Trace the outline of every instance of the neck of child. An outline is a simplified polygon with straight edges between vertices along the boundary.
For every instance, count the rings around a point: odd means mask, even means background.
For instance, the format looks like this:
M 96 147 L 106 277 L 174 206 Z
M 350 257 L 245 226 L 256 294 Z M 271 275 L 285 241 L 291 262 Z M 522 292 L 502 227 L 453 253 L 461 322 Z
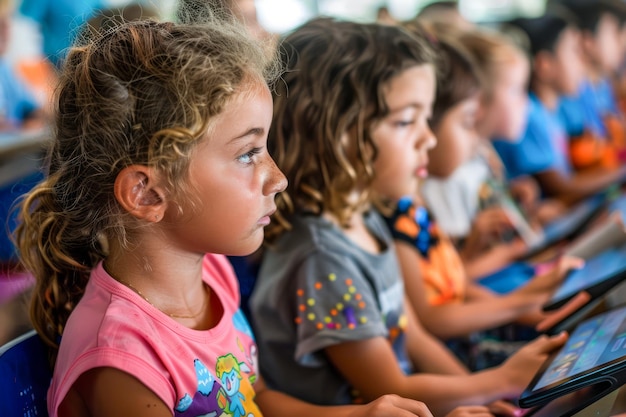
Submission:
M 141 240 L 141 244 L 135 245 L 129 249 L 121 248 L 114 244 L 110 245 L 110 253 L 104 261 L 106 271 L 114 278 L 137 293 L 149 303 L 159 310 L 175 319 L 189 324 L 193 327 L 205 322 L 207 318 L 204 310 L 210 310 L 208 299 L 210 291 L 204 284 L 202 277 L 202 266 L 204 256 L 174 249 L 163 244 L 162 240 L 146 238 Z
M 591 63 L 587 63 L 585 66 L 585 75 L 586 79 L 590 81 L 592 83 L 596 83 L 602 80 L 603 76 L 603 73 L 601 69 Z
M 551 86 L 544 83 L 535 82 L 537 83 L 533 83 L 532 90 L 533 92 L 541 102 L 544 106 L 550 110 L 555 110 L 558 106 L 559 99 L 559 95 L 557 91 Z

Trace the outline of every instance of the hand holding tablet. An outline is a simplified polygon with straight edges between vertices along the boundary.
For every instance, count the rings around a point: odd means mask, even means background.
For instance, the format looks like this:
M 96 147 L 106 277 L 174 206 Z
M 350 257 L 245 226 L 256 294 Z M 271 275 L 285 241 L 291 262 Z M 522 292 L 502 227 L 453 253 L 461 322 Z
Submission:
M 553 311 L 563 306 L 579 292 L 584 291 L 588 293 L 592 300 L 605 294 L 626 278 L 626 244 L 622 246 L 606 250 L 586 261 L 585 265 L 581 268 L 572 270 L 568 275 L 561 286 L 556 290 L 550 299 L 543 307 L 544 311 Z
M 585 400 L 572 405 L 572 414 L 626 383 L 626 306 L 590 318 L 580 323 L 575 329 L 564 346 L 550 356 L 519 399 L 520 407 L 527 408 L 544 405 L 553 400 L 570 393 L 589 387 L 589 393 Z

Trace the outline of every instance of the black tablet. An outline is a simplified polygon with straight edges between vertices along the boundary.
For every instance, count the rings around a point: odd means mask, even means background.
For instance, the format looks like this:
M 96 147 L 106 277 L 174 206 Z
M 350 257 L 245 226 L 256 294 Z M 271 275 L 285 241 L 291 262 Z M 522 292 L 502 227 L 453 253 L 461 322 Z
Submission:
M 569 272 L 563 283 L 550 299 L 543 307 L 544 311 L 550 311 L 561 307 L 574 296 L 581 291 L 585 291 L 589 293 L 592 299 L 599 297 L 605 294 L 626 278 L 626 245 L 608 249 L 586 261 L 584 266 L 580 269 L 574 270 Z
M 544 405 L 555 399 L 571 393 L 587 390 L 589 394 L 585 400 L 577 403 L 574 408 L 579 409 L 618 388 L 626 382 L 626 306 L 597 315 L 582 322 L 574 329 L 565 345 L 559 350 L 551 355 L 518 400 L 520 407 L 529 408 Z

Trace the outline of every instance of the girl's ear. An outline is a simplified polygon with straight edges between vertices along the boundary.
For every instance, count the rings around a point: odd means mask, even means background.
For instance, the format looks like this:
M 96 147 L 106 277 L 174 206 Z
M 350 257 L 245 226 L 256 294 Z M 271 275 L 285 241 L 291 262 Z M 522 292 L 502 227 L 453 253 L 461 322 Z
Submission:
M 165 191 L 159 184 L 158 179 L 154 170 L 145 166 L 139 165 L 132 165 L 123 169 L 118 175 L 115 181 L 114 188 L 114 193 L 117 200 L 124 209 L 136 218 L 145 220 L 151 222 L 158 222 L 163 218 L 166 207 Z

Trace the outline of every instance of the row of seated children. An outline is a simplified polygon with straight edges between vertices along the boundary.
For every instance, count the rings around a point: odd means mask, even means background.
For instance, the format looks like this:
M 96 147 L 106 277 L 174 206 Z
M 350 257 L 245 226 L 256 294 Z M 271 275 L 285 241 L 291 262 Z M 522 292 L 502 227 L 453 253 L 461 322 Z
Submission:
M 327 50 L 313 42 L 312 26 L 288 38 L 288 70 L 297 69 L 295 76 L 284 79 L 290 94 L 279 92 L 276 97 L 276 118 L 270 139 L 278 164 L 291 181 L 287 191 L 278 197 L 285 207 L 275 220 L 280 240 L 272 236 L 261 263 L 258 282 L 251 301 L 251 315 L 259 330 L 262 365 L 270 382 L 294 394 L 315 401 L 332 401 L 338 394 L 336 388 L 320 395 L 312 391 L 310 380 L 346 389 L 346 396 L 380 394 L 379 379 L 403 388 L 402 378 L 395 379 L 380 370 L 363 369 L 347 359 L 358 343 L 361 363 L 369 363 L 371 351 L 386 357 L 362 330 L 356 336 L 344 327 L 370 329 L 372 301 L 391 310 L 379 314 L 378 322 L 385 323 L 394 342 L 403 318 L 395 313 L 388 299 L 394 285 L 384 281 L 393 270 L 371 254 L 384 254 L 388 245 L 369 214 L 371 201 L 359 202 L 367 190 L 397 209 L 390 223 L 404 229 L 395 231 L 396 245 L 410 306 L 431 333 L 447 338 L 521 319 L 534 325 L 542 318 L 538 307 L 558 282 L 559 269 L 537 278 L 517 291 L 500 298 L 467 280 L 465 268 L 454 249 L 438 241 L 447 237 L 437 233 L 437 226 L 425 210 L 400 197 L 403 181 L 390 177 L 403 165 L 399 156 L 394 157 L 394 168 L 384 166 L 386 144 L 372 133 L 385 121 L 372 122 L 371 134 L 378 153 L 373 165 L 373 184 L 370 190 L 357 180 L 370 171 L 366 168 L 352 166 L 353 175 L 340 180 L 342 167 L 326 166 L 324 161 L 348 158 L 313 142 L 305 146 L 306 138 L 330 138 L 314 128 L 309 116 L 324 122 L 317 129 L 339 132 L 315 102 L 306 102 L 317 110 L 298 112 L 298 95 L 323 97 L 306 90 L 322 71 L 304 71 L 316 65 L 306 59 L 308 49 Z M 458 50 L 435 36 L 443 50 L 457 57 L 464 48 L 488 83 L 479 86 L 477 80 L 457 79 L 462 69 L 446 67 L 449 72 L 438 86 L 431 125 L 438 139 L 466 149 L 469 159 L 479 156 L 487 168 L 486 177 L 493 176 L 502 183 L 504 170 L 490 143 L 494 138 L 516 141 L 526 127 L 525 110 L 527 103 L 525 87 L 529 73 L 529 63 L 521 50 L 494 35 L 476 32 L 461 32 L 450 42 L 460 44 Z M 526 210 L 534 215 L 539 225 L 564 214 L 568 200 L 537 200 L 532 177 L 518 185 Z M 459 158 L 459 149 L 430 146 L 431 168 L 445 172 L 452 159 Z M 324 66 L 334 64 L 328 71 L 352 73 L 330 58 L 326 62 L 318 55 L 314 58 Z M 446 109 L 445 94 L 466 94 L 451 101 Z M 364 153 L 357 131 L 354 148 Z M 343 198 L 341 192 L 351 179 L 357 192 L 348 187 Z M 368 131 L 366 118 L 360 135 L 367 139 Z M 453 128 L 466 124 L 466 137 Z M 440 35 L 454 32 L 448 27 L 439 31 Z M 349 92 L 327 94 L 345 98 Z M 462 91 L 449 91 L 458 82 Z M 477 190 L 473 190 L 476 201 L 475 206 L 480 205 Z M 425 167 L 418 167 L 419 175 L 426 175 Z M 411 370 L 403 369 L 391 375 L 405 374 Z M 565 260 L 566 268 L 576 264 L 571 260 Z M 328 362 L 340 372 L 328 371 Z M 315 172 L 325 173 L 324 178 L 316 178 Z M 390 104 L 388 118 L 392 119 L 393 108 Z M 334 104 L 332 98 L 326 97 L 325 103 Z M 357 152 L 347 147 L 346 155 Z M 355 204 L 350 214 L 348 204 Z M 412 194 L 408 186 L 403 193 Z M 337 141 L 346 140 L 344 134 Z
M 523 348 L 499 368 L 472 375 L 418 325 L 404 300 L 398 267 L 386 274 L 390 285 L 386 299 L 394 344 L 411 348 L 397 361 L 391 350 L 369 362 L 385 364 L 371 368 L 375 386 L 355 396 L 308 377 L 312 391 L 335 394 L 343 400 L 310 403 L 266 387 L 262 374 L 273 366 L 265 364 L 260 374 L 253 334 L 239 310 L 236 279 L 223 254 L 248 255 L 259 247 L 277 195 L 288 185 L 268 153 L 266 141 L 272 118 L 272 98 L 266 82 L 277 76 L 264 50 L 228 23 L 215 21 L 209 26 L 142 21 L 125 24 L 70 50 L 58 86 L 55 134 L 46 178 L 25 197 L 16 236 L 22 262 L 36 277 L 32 310 L 35 327 L 51 348 L 54 372 L 48 400 L 49 415 L 151 416 L 238 415 L 433 416 L 424 403 L 415 399 L 428 398 L 436 415 L 465 416 L 514 415 L 513 407 L 501 400 L 516 396 L 548 355 L 565 341 L 565 335 L 543 337 Z M 333 200 L 332 207 L 350 207 L 340 218 L 353 224 L 350 235 L 377 251 L 383 244 L 385 265 L 394 268 L 395 254 L 386 227 L 371 209 L 369 190 L 374 159 L 380 174 L 393 166 L 396 154 L 408 155 L 399 175 L 391 173 L 375 189 L 395 178 L 413 184 L 417 168 L 424 169 L 426 150 L 436 142 L 427 125 L 435 88 L 434 57 L 425 42 L 397 28 L 319 20 L 292 35 L 323 40 L 329 53 L 317 62 L 318 49 L 299 55 L 309 62 L 326 63 L 329 72 L 355 66 L 362 71 L 334 73 L 339 78 L 320 76 L 323 82 L 357 86 L 354 96 L 336 96 L 337 102 L 326 101 L 331 88 L 322 88 L 321 100 L 311 105 L 327 115 L 339 134 L 327 147 L 338 149 L 340 160 L 329 159 L 329 168 L 350 167 L 354 161 L 364 161 L 345 183 L 331 175 L 330 195 L 339 187 L 346 199 Z M 359 301 L 352 310 L 347 300 L 340 312 L 345 328 L 326 326 L 334 335 L 352 330 L 355 335 L 370 327 L 378 335 L 369 341 L 386 352 L 386 331 L 374 299 L 362 299 L 350 284 L 344 292 Z M 362 368 L 362 345 L 348 343 L 335 346 L 336 367 Z M 406 390 L 389 380 L 400 376 L 401 365 L 422 371 L 408 378 Z M 378 242 L 359 221 L 371 222 L 386 240 Z M 277 95 L 276 123 L 284 124 L 283 112 Z M 363 323 L 362 302 L 372 313 L 370 323 Z M 353 397 L 366 398 L 367 405 L 348 405 Z M 379 147 L 381 137 L 397 148 Z M 311 154 L 306 150 L 292 154 L 295 158 Z M 355 60 L 364 47 L 371 52 Z M 307 102 L 316 96 L 295 95 Z M 357 389 L 359 375 L 349 378 Z M 350 122 L 354 114 L 364 125 Z M 318 81 L 308 86 L 320 92 Z M 263 332 L 279 330 L 275 323 Z M 271 144 L 280 153 L 281 141 Z M 287 384 L 303 382 L 296 376 Z M 368 118 L 362 116 L 379 106 Z
M 471 373 L 423 324 L 422 310 L 418 312 L 405 288 L 418 286 L 408 282 L 397 256 L 404 242 L 396 244 L 380 212 L 392 215 L 394 209 L 406 210 L 404 197 L 416 195 L 418 183 L 428 175 L 428 153 L 437 143 L 427 120 L 439 120 L 449 109 L 437 109 L 436 80 L 437 44 L 450 55 L 459 52 L 445 39 L 435 37 L 435 45 L 428 45 L 428 34 L 415 33 L 413 39 L 397 28 L 318 19 L 302 26 L 284 39 L 281 55 L 287 71 L 274 94 L 274 117 L 269 139 L 270 151 L 290 184 L 277 198 L 278 209 L 267 231 L 267 245 L 262 254 L 257 280 L 250 301 L 250 315 L 258 338 L 261 370 L 270 386 L 315 403 L 334 404 L 371 400 L 387 392 L 425 401 L 439 415 L 460 404 L 508 405 L 505 400 L 517 395 L 536 369 L 531 366 L 542 338 L 515 352 L 502 364 Z M 559 268 L 539 277 L 508 300 L 510 307 L 494 298 L 454 311 L 438 324 L 439 336 L 458 335 L 512 321 L 526 313 L 536 313 L 542 300 L 558 285 L 565 269 L 577 266 L 578 260 L 564 259 Z M 417 232 L 407 247 L 412 257 L 407 269 L 414 271 L 421 268 L 414 254 L 419 250 L 420 238 L 428 239 L 415 223 L 407 226 Z M 449 305 L 463 302 L 465 282 L 459 282 L 452 291 L 459 290 Z M 474 323 L 454 324 L 453 314 L 473 314 Z M 450 72 L 441 74 L 441 84 L 454 82 L 456 66 Z M 437 260 L 459 264 L 453 249 Z M 415 216 L 399 214 L 395 221 L 415 222 Z M 512 385 L 500 383 L 513 377 L 518 381 Z M 426 292 L 423 288 L 412 293 L 423 298 Z M 433 324 L 433 312 L 425 312 Z M 412 273 L 409 280 L 421 280 Z M 481 87 L 477 81 L 469 89 Z
M 437 415 L 463 416 L 516 415 L 510 400 L 520 395 L 549 353 L 563 344 L 567 335 L 541 336 L 518 350 L 499 366 L 472 373 L 423 327 L 405 293 L 393 238 L 378 210 L 389 214 L 404 196 L 416 194 L 418 182 L 427 174 L 428 152 L 437 143 L 428 122 L 435 99 L 437 55 L 425 36 L 394 27 L 315 19 L 288 35 L 282 47 L 284 77 L 274 86 L 274 110 L 266 78 L 275 76 L 264 50 L 224 22 L 201 26 L 146 21 L 126 24 L 71 50 L 59 85 L 57 125 L 47 178 L 25 198 L 17 239 L 23 263 L 37 278 L 32 308 L 36 329 L 51 346 L 55 364 L 49 399 L 49 415 L 162 415 L 249 414 L 284 415 L 431 415 L 422 401 Z M 251 305 L 259 350 L 239 308 L 236 279 L 222 254 L 247 255 L 259 248 L 268 222 L 268 241 Z M 564 259 L 557 269 L 532 281 L 538 300 L 554 288 L 576 260 Z
M 531 175 L 537 179 L 543 195 L 555 197 L 570 205 L 605 189 L 609 186 L 623 180 L 626 169 L 619 159 L 623 153 L 619 131 L 624 131 L 623 117 L 612 111 L 617 109 L 606 80 L 612 79 L 617 65 L 624 58 L 624 46 L 619 37 L 626 13 L 619 13 L 604 2 L 590 2 L 586 6 L 555 5 L 540 17 L 519 19 L 513 23 L 525 33 L 528 39 L 531 62 L 530 108 L 525 132 L 514 142 L 495 141 L 495 146 L 506 167 L 508 176 Z

